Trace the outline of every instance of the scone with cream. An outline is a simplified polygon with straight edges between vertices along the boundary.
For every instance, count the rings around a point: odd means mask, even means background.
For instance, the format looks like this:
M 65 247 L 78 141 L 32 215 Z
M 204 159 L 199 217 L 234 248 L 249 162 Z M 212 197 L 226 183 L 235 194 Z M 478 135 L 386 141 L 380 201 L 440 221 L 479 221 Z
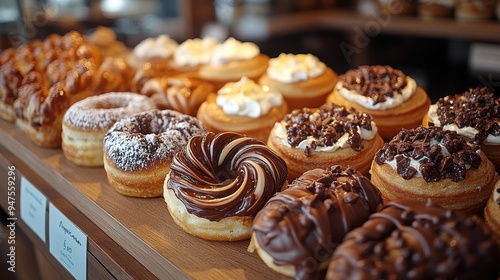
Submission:
M 324 104 L 328 94 L 331 93 L 337 81 L 337 75 L 333 70 L 322 62 L 315 56 L 311 54 L 289 54 L 281 53 L 278 57 L 270 59 L 268 67 L 265 74 L 259 79 L 259 83 L 276 89 L 282 93 L 290 109 L 300 109 L 305 107 L 316 108 Z
M 366 112 L 372 116 L 379 129 L 379 133 L 384 140 L 389 140 L 397 134 L 402 128 L 409 129 L 419 126 L 430 105 L 430 100 L 426 92 L 416 84 L 415 80 L 405 74 L 401 71 L 386 65 L 379 65 L 369 66 L 365 65 L 348 71 L 344 74 L 339 76 L 339 80 L 334 91 L 327 97 L 327 103 L 334 103 L 352 107 L 361 112 Z
M 254 81 L 246 77 L 242 77 L 238 82 L 232 82 L 228 83 L 216 93 L 209 95 L 206 101 L 201 104 L 197 114 L 197 118 L 204 123 L 208 131 L 217 132 L 215 133 L 227 131 L 236 132 L 251 137 L 259 139 L 264 142 L 267 141 L 268 136 L 275 123 L 282 119 L 284 115 L 288 112 L 288 107 L 280 92 L 258 84 Z

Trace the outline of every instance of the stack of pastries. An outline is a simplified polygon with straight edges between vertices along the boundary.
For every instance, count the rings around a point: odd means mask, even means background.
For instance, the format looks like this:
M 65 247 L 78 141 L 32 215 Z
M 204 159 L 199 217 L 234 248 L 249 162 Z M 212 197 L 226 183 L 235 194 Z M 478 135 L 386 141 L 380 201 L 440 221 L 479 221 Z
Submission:
M 283 54 L 273 59 L 262 53 L 256 44 L 230 38 L 220 43 L 212 38 L 197 38 L 178 43 L 166 35 L 144 40 L 130 51 L 117 41 L 111 30 L 100 28 L 89 37 L 76 32 L 52 36 L 0 52 L 0 117 L 16 124 L 40 147 L 60 147 L 68 160 L 79 166 L 103 167 L 111 187 L 122 195 L 142 198 L 163 196 L 173 221 L 187 233 L 208 240 L 231 241 L 250 239 L 249 251 L 256 251 L 266 265 L 280 273 L 299 279 L 322 277 L 339 279 L 349 274 L 361 277 L 454 277 L 453 268 L 468 275 L 490 276 L 498 254 L 495 238 L 500 241 L 500 185 L 497 172 L 499 164 L 496 145 L 500 132 L 500 101 L 486 88 L 473 89 L 461 94 L 441 98 L 432 107 L 426 92 L 401 71 L 386 65 L 361 66 L 339 76 L 312 54 Z M 403 262 L 392 267 L 381 261 L 388 259 Z M 441 253 L 429 248 L 429 244 L 445 250 Z M 463 252 L 467 252 L 476 259 L 467 259 Z M 477 263 L 476 258 L 484 258 L 484 264 Z M 475 214 L 484 214 L 484 223 Z

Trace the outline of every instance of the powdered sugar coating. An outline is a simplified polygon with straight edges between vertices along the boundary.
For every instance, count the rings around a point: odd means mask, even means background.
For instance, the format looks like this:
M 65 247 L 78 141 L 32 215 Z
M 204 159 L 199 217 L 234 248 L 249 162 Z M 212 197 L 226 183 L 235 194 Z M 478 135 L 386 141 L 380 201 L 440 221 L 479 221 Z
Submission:
M 126 171 L 133 171 L 146 170 L 152 168 L 156 165 L 170 162 L 175 154 L 186 146 L 190 138 L 197 135 L 202 135 L 206 133 L 206 129 L 202 123 L 194 117 L 170 110 L 158 110 L 156 109 L 132 115 L 115 123 L 109 131 L 105 135 L 103 143 L 106 160 L 113 162 L 116 168 Z
M 155 103 L 146 96 L 140 94 L 128 92 L 111 92 L 96 96 L 92 96 L 84 99 L 73 104 L 66 112 L 63 120 L 66 125 L 89 131 L 108 131 L 114 123 L 133 114 L 154 109 L 156 108 Z

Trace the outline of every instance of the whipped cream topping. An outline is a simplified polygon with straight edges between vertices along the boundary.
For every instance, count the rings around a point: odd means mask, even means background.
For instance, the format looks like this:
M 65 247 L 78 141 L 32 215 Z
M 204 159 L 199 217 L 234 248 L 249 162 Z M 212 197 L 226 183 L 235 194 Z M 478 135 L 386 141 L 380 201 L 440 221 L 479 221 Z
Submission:
M 260 50 L 258 46 L 254 43 L 250 42 L 241 42 L 232 37 L 231 37 L 222 43 L 216 46 L 213 52 L 212 56 L 210 60 L 210 64 L 215 65 L 221 65 L 226 64 L 232 61 L 243 60 L 248 60 L 253 58 L 260 54 Z
M 474 139 L 479 132 L 478 130 L 473 127 L 468 126 L 460 128 L 457 124 L 451 123 L 442 126 L 443 130 L 447 130 L 456 131 L 457 133 L 470 139 Z M 436 126 L 441 127 L 441 124 L 437 112 L 438 108 L 438 104 L 431 104 L 428 112 L 428 116 L 432 123 Z M 488 134 L 486 138 L 483 142 L 484 144 L 493 145 L 500 145 L 500 135 L 496 136 L 492 135 L 493 134 Z M 445 96 L 445 101 L 447 98 Z
M 281 53 L 277 58 L 270 59 L 267 74 L 272 78 L 283 83 L 292 83 L 306 80 L 317 77 L 323 74 L 326 69 L 326 65 L 315 56 L 311 54 L 296 54 L 298 55 Z
M 148 38 L 142 41 L 134 48 L 133 52 L 135 56 L 142 58 L 151 58 L 155 57 L 162 58 L 168 58 L 172 56 L 175 50 L 178 46 L 178 43 L 167 35 L 161 35 L 155 38 Z
M 215 39 L 211 37 L 206 37 L 202 39 L 198 38 L 193 39 L 189 39 L 182 43 L 177 47 L 173 53 L 174 63 L 179 66 L 195 66 L 209 63 L 215 48 L 219 45 L 219 42 Z
M 455 182 L 461 181 L 465 178 L 467 170 L 471 168 L 477 169 L 481 164 L 482 160 L 479 146 L 455 132 L 443 130 L 439 127 L 431 127 L 427 128 L 420 126 L 414 129 L 402 130 L 390 141 L 377 151 L 374 158 L 374 162 L 380 165 L 387 163 L 404 179 L 408 180 L 414 177 L 421 177 L 427 182 L 436 182 L 443 179 L 448 178 Z
M 358 104 L 368 109 L 375 110 L 385 110 L 390 109 L 396 107 L 400 105 L 410 98 L 414 93 L 416 89 L 416 83 L 414 79 L 410 77 L 406 77 L 406 86 L 401 90 L 401 94 L 394 94 L 393 97 L 387 96 L 385 97 L 385 101 L 381 102 L 375 103 L 371 97 L 359 94 L 357 91 L 346 88 L 340 80 L 336 85 L 336 89 L 342 97 L 346 98 L 345 99 Z
M 237 82 L 232 82 L 228 83 L 219 90 L 216 100 L 216 104 L 221 107 L 224 113 L 228 115 L 233 115 L 244 116 L 252 118 L 257 118 L 266 114 L 274 107 L 280 106 L 283 102 L 283 98 L 280 92 L 273 90 L 266 86 L 262 86 L 247 77 L 243 77 Z

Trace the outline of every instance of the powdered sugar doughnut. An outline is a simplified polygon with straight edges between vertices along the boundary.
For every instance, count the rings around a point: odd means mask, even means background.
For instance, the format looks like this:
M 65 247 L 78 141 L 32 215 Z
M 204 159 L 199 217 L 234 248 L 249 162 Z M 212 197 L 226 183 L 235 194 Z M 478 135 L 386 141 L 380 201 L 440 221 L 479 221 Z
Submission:
M 63 119 L 62 130 L 62 149 L 65 156 L 68 160 L 80 166 L 84 166 L 95 167 L 103 165 L 103 138 L 105 134 L 115 122 L 133 114 L 149 110 L 156 108 L 154 102 L 147 97 L 136 93 L 126 92 L 111 92 L 100 95 L 89 97 L 78 102 L 72 105 L 66 112 Z
M 152 197 L 161 196 L 163 192 L 163 184 L 166 175 L 170 170 L 170 164 L 175 154 L 186 146 L 190 138 L 197 135 L 202 135 L 206 133 L 204 125 L 194 117 L 170 110 L 152 110 L 136 114 L 115 123 L 106 134 L 103 141 L 104 159 L 104 167 L 107 173 L 109 183 L 120 193 L 127 196 L 144 197 Z

